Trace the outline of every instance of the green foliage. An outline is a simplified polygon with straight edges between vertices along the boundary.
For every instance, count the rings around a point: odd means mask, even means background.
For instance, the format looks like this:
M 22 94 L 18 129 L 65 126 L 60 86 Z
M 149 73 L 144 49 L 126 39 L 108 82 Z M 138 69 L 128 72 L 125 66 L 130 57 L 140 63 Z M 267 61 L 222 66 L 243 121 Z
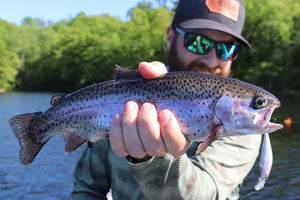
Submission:
M 3 27 L 3 29 L 0 29 L 0 90 L 11 90 L 15 84 L 15 78 L 18 72 L 18 70 L 21 66 L 21 62 L 16 53 L 14 52 L 10 49 L 13 45 L 13 38 L 9 37 L 16 31 L 17 27 L 15 25 L 11 24 L 8 23 L 2 20 L 0 20 L 0 27 Z
M 299 33 L 300 1 L 294 0 L 287 0 L 283 1 L 277 0 L 267 0 L 263 1 L 255 0 L 245 0 L 244 2 L 247 14 L 243 33 L 244 37 L 248 39 L 252 46 L 250 51 L 243 49 L 233 68 L 234 76 L 247 81 L 264 85 L 269 89 L 280 91 L 287 93 L 289 89 L 299 89 L 300 83 L 296 75 L 300 75 L 299 66 L 299 61 L 297 64 L 297 53 L 299 56 Z
M 154 8 L 152 3 L 143 1 L 127 12 L 130 20 L 122 21 L 118 18 L 105 15 L 88 16 L 81 12 L 71 20 L 63 20 L 57 23 L 47 22 L 37 18 L 25 17 L 20 27 L 0 19 L 0 89 L 10 90 L 43 91 L 59 91 L 70 92 L 76 89 L 98 82 L 113 79 L 113 70 L 115 64 L 131 69 L 135 69 L 140 61 L 150 61 L 157 60 L 165 62 L 167 57 L 166 40 L 166 28 L 170 24 L 178 1 L 168 0 L 155 0 L 160 8 Z M 287 93 L 299 90 L 300 86 L 299 71 L 300 61 L 300 0 L 287 0 L 283 1 L 277 0 L 244 0 L 247 14 L 243 33 L 244 37 L 248 39 L 252 46 L 250 51 L 243 49 L 238 59 L 234 62 L 232 70 L 234 77 L 263 86 L 267 88 Z M 174 8 L 166 8 L 167 1 L 174 3 Z
M 145 60 L 160 60 L 165 61 L 167 53 L 165 38 L 165 32 L 166 28 L 170 23 L 170 11 L 165 8 L 153 8 L 151 3 L 142 2 L 137 7 L 130 10 L 129 13 L 131 20 L 123 22 L 118 18 L 112 17 L 105 15 L 87 16 L 83 13 L 78 14 L 77 16 L 69 21 L 63 21 L 45 26 L 42 20 L 26 18 L 23 23 L 18 29 L 23 31 L 21 38 L 26 38 L 16 51 L 25 57 L 22 69 L 20 69 L 17 79 L 16 89 L 23 90 L 46 91 L 70 91 L 98 82 L 113 79 L 113 71 L 116 63 L 127 68 L 136 68 L 138 63 Z
M 15 78 L 17 74 L 18 70 L 18 69 L 20 66 L 20 61 L 16 54 L 14 52 L 10 52 L 4 49 L 4 45 L 0 43 L 0 52 L 2 52 L 0 56 L 0 89 L 3 90 L 11 90 L 15 83 Z

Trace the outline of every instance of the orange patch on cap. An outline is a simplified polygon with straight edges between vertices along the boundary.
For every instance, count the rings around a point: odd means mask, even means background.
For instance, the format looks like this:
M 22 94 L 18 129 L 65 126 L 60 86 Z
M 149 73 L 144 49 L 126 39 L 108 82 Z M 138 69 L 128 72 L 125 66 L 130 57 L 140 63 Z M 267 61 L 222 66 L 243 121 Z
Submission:
M 233 20 L 237 22 L 238 18 L 240 3 L 236 0 L 206 0 L 206 5 L 211 12 L 214 12 L 220 14 Z

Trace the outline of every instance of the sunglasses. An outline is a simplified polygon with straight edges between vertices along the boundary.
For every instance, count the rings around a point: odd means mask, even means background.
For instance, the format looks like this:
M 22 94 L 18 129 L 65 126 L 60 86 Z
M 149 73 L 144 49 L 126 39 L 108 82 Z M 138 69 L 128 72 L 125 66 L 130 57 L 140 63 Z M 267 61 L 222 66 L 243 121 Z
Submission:
M 227 61 L 231 61 L 235 59 L 240 51 L 241 50 L 241 46 L 237 44 L 233 44 L 228 42 L 217 42 L 204 36 L 197 34 L 185 31 L 177 27 L 176 26 L 176 31 L 180 34 L 184 36 L 184 47 L 188 50 L 196 54 L 204 55 L 208 53 L 215 45 L 216 49 L 216 55 L 219 59 Z

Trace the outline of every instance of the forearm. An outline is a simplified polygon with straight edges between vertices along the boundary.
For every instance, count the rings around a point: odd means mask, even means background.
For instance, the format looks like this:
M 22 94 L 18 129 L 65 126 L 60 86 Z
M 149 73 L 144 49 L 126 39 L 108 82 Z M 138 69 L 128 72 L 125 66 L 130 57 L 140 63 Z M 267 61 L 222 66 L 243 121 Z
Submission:
M 136 179 L 141 189 L 146 196 L 150 199 L 216 199 L 217 192 L 215 183 L 211 176 L 191 159 L 184 155 L 176 159 L 176 158 L 168 154 L 166 156 L 160 157 L 154 157 L 146 162 L 135 164 L 129 163 L 130 168 Z
M 194 154 L 199 143 L 192 143 L 186 154 L 177 159 L 170 155 L 162 157 L 155 157 L 145 162 L 135 164 L 129 163 L 130 168 L 144 194 L 150 199 L 169 199 L 174 196 L 178 199 L 216 199 L 223 200 L 227 198 L 231 195 L 233 199 L 238 199 L 237 187 L 241 184 L 253 166 L 257 157 L 261 139 L 260 135 L 255 136 L 251 136 L 229 137 L 217 140 L 198 156 Z

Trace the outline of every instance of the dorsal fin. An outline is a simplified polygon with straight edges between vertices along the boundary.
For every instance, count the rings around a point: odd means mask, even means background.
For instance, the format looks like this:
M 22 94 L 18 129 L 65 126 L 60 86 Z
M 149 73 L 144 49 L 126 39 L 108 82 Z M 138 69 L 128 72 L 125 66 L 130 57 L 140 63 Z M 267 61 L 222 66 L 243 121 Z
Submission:
M 53 96 L 50 102 L 50 103 L 52 106 L 57 103 L 66 96 L 64 95 L 56 95 L 54 96 Z
M 142 77 L 138 70 L 129 70 L 125 69 L 118 65 L 115 65 L 116 67 L 115 71 L 114 69 L 115 78 L 116 80 L 121 79 L 129 79 L 138 78 L 142 78 Z

